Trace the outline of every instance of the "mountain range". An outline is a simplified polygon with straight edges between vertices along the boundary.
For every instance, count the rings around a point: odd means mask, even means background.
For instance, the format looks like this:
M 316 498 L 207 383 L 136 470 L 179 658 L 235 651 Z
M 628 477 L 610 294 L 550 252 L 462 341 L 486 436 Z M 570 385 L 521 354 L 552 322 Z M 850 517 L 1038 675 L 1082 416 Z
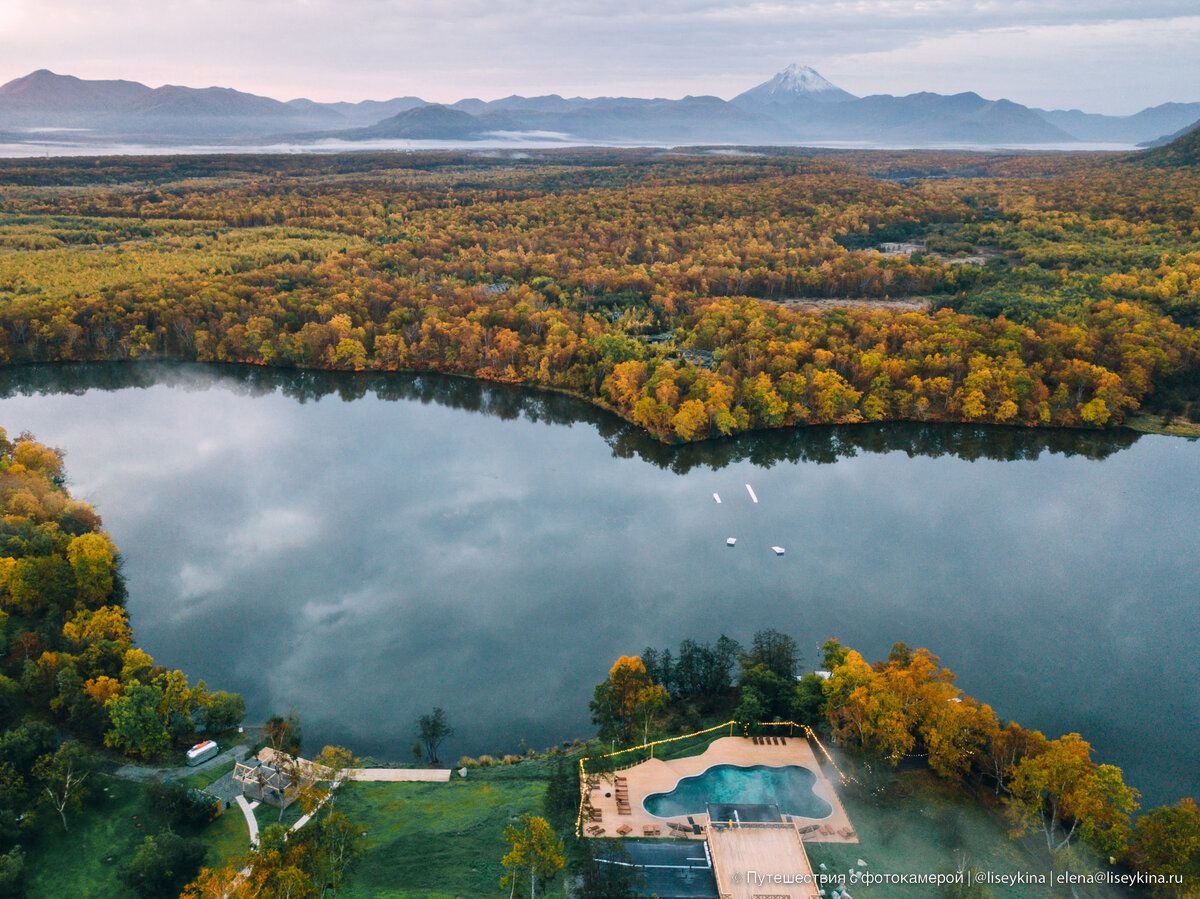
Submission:
M 152 87 L 129 80 L 86 80 L 41 69 L 0 86 L 0 136 L 9 141 L 56 139 L 162 143 L 347 140 L 443 140 L 469 142 L 499 135 L 623 144 L 798 144 L 840 141 L 893 146 L 1002 145 L 1068 144 L 1075 142 L 1151 143 L 1200 121 L 1200 102 L 1166 103 L 1126 116 L 1031 108 L 1006 99 L 990 100 L 975 93 L 854 96 L 806 66 L 792 65 L 763 83 L 727 100 L 710 95 L 679 98 L 512 96 L 490 101 L 471 98 L 443 106 L 412 96 L 356 102 L 281 101 L 228 88 Z

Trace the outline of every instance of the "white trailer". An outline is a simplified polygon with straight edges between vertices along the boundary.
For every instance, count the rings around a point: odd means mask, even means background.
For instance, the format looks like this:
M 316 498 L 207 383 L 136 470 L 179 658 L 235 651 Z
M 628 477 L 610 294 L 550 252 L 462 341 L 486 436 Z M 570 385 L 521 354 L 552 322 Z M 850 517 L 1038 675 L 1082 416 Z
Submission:
M 189 766 L 196 766 L 216 756 L 219 751 L 219 746 L 214 740 L 206 740 L 197 744 L 187 751 L 186 756 L 186 764 Z

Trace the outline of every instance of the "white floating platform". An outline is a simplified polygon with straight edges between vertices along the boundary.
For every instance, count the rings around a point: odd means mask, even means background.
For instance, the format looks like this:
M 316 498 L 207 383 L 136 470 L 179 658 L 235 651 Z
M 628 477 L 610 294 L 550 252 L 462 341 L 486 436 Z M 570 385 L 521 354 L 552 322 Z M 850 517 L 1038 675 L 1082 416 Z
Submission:
M 745 486 L 751 499 L 753 503 L 758 503 L 758 499 L 751 485 L 747 484 Z
M 785 548 L 778 546 L 772 546 L 771 548 L 776 555 L 781 556 L 785 554 Z
M 729 537 L 726 542 L 727 546 L 735 546 L 737 541 L 735 537 Z
M 719 495 L 720 494 L 713 492 L 712 496 L 714 500 L 717 504 L 721 504 L 721 499 Z

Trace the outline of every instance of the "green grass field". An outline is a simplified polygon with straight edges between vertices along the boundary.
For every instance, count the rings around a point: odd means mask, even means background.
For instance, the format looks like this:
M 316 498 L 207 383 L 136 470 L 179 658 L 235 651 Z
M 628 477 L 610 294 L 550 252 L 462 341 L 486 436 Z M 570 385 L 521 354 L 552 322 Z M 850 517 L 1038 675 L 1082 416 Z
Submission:
M 525 812 L 540 814 L 550 766 L 543 762 L 525 762 L 518 765 L 486 769 L 472 769 L 466 779 L 455 777 L 448 783 L 349 783 L 338 793 L 338 807 L 364 828 L 367 851 L 357 863 L 343 896 L 358 899 L 436 899 L 497 895 L 502 871 L 500 860 L 507 850 L 502 834 L 505 826 Z
M 27 895 L 31 897 L 69 897 L 76 899 L 133 899 L 134 895 L 122 885 L 118 877 L 119 869 L 146 836 L 157 832 L 167 824 L 149 802 L 145 785 L 97 774 L 92 796 L 83 810 L 68 818 L 69 831 L 64 832 L 57 822 L 48 820 L 38 839 L 29 845 L 26 859 Z M 211 823 L 197 836 L 210 847 L 206 864 L 219 867 L 248 851 L 248 832 L 241 814 L 234 807 Z
M 153 832 L 156 819 L 147 803 L 145 788 L 141 785 L 106 777 L 97 778 L 94 796 L 86 808 L 68 819 L 69 832 L 51 823 L 43 829 L 39 839 L 30 845 L 27 854 L 28 896 L 118 899 L 134 896 L 117 879 L 118 866 L 126 860 L 147 833 Z

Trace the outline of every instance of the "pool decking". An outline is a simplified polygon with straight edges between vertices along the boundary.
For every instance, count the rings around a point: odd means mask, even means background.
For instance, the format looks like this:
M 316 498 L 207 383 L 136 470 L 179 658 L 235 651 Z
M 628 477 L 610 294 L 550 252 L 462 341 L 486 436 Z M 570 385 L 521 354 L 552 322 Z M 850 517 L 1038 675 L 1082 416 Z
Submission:
M 669 760 L 651 759 L 616 772 L 626 786 L 629 814 L 619 814 L 617 790 L 612 780 L 602 778 L 591 789 L 591 806 L 602 813 L 598 821 L 584 820 L 584 834 L 588 836 L 670 837 L 703 839 L 703 835 L 670 827 L 668 822 L 687 828 L 687 815 L 664 819 L 653 816 L 643 806 L 644 797 L 654 793 L 670 792 L 682 778 L 699 774 L 715 765 L 728 764 L 743 766 L 761 765 L 776 767 L 798 765 L 806 767 L 817 776 L 812 791 L 832 806 L 833 813 L 825 819 L 793 818 L 795 829 L 805 841 L 820 842 L 859 843 L 858 837 L 831 782 L 827 778 L 812 747 L 803 735 L 787 736 L 785 744 L 755 744 L 750 737 L 723 737 L 714 741 L 699 755 Z M 702 813 L 692 815 L 693 820 L 707 829 L 707 815 Z M 602 827 L 603 833 L 590 832 L 589 827 Z
M 724 899 L 766 899 L 818 899 L 821 895 L 800 836 L 794 828 L 783 826 L 759 826 L 720 827 L 709 830 L 708 839 L 718 894 Z

